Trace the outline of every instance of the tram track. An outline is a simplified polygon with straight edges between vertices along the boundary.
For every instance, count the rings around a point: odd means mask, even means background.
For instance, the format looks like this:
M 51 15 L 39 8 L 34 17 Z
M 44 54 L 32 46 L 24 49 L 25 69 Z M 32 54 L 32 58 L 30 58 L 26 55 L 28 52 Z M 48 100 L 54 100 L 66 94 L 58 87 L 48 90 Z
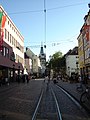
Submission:
M 60 109 L 58 103 L 57 99 L 53 90 L 51 86 L 50 87 L 50 83 L 48 86 L 44 87 L 44 90 L 43 88 L 40 95 L 36 106 L 32 117 L 32 120 L 62 120 L 62 117 Z
M 90 120 L 88 119 L 88 115 L 87 113 L 84 109 L 82 105 L 73 97 L 66 91 L 61 87 L 52 83 L 49 83 L 49 85 L 44 86 L 39 97 L 37 104 L 33 113 L 32 120 Z
M 58 87 L 60 89 L 72 100 L 82 111 L 88 113 L 86 114 L 90 114 L 90 110 L 77 99 L 70 93 L 65 89 L 61 86 L 57 84 L 56 83 L 56 87 Z
M 86 111 L 80 103 L 70 94 L 63 88 L 58 85 L 54 85 L 54 87 L 52 84 L 54 91 L 54 92 L 56 95 L 57 100 L 60 107 L 61 112 L 62 114 L 63 120 L 72 120 L 70 119 L 75 120 L 89 120 L 90 119 L 87 112 Z

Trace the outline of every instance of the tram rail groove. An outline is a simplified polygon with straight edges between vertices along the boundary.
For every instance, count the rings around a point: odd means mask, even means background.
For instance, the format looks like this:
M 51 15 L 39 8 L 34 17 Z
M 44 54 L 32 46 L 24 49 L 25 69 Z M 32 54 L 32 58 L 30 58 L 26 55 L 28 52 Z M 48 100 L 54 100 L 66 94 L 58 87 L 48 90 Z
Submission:
M 37 104 L 34 112 L 32 118 L 32 120 L 36 120 L 36 117 L 39 106 L 43 95 L 43 92 L 45 91 L 41 90 L 41 93 Z
M 57 108 L 58 112 L 59 120 L 63 120 L 61 114 L 60 108 L 59 107 L 57 99 L 54 92 L 52 88 L 51 89 L 52 93 L 54 97 Z
M 59 85 L 55 85 L 60 89 L 73 101 L 83 112 L 87 112 L 87 113 L 90 117 L 90 111 L 87 107 L 80 103 L 80 101 L 74 97 L 71 93 L 69 93 L 66 89 Z
M 37 118 L 38 111 L 43 98 L 44 93 L 44 89 L 42 88 L 38 101 L 36 105 L 36 107 L 32 116 L 32 120 L 36 120 Z M 54 101 L 56 105 L 56 109 L 58 117 L 58 120 L 63 120 L 61 115 L 61 111 L 60 111 L 57 99 L 55 94 L 52 88 L 50 86 L 49 90 L 50 88 L 52 95 L 54 99 Z M 45 90 L 46 92 L 46 89 Z

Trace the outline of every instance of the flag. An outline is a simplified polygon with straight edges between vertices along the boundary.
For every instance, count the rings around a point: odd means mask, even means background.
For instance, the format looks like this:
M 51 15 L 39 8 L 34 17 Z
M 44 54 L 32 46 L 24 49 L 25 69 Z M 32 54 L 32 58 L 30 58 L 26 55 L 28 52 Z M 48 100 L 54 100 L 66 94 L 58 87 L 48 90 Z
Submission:
M 6 16 L 2 16 L 2 20 L 1 27 L 4 28 L 6 20 Z
M 89 37 L 90 25 L 84 25 L 84 31 L 86 36 L 86 40 L 89 41 Z
M 2 18 L 3 14 L 4 13 L 0 12 L 0 28 L 1 26 Z

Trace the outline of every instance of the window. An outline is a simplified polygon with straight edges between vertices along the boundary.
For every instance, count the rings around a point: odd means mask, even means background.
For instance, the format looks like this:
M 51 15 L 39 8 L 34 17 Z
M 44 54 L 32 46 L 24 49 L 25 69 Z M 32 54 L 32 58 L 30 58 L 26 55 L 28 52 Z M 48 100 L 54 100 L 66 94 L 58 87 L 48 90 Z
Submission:
M 10 44 L 11 42 L 11 37 L 12 37 L 10 33 Z
M 7 39 L 7 30 L 5 28 L 5 39 Z
M 3 45 L 1 51 L 0 49 L 2 56 L 3 54 Z
M 12 44 L 13 46 L 13 42 L 14 38 L 12 36 Z
M 6 50 L 7 58 L 9 58 L 9 49 L 7 48 Z
M 90 57 L 90 49 L 88 50 L 89 52 L 89 59 Z
M 8 24 L 9 26 L 9 22 L 8 20 Z
M 4 46 L 3 49 L 3 56 L 6 56 L 6 50 Z
M 8 33 L 8 42 L 9 40 L 9 31 Z
M 15 47 L 15 37 L 14 39 L 14 43 L 13 43 Z

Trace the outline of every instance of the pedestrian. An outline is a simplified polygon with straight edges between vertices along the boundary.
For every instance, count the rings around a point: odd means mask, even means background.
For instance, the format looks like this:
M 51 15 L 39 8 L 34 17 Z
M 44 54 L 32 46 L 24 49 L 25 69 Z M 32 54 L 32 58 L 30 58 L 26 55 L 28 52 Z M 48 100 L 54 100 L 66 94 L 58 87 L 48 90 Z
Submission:
M 88 76 L 86 74 L 84 77 L 84 83 L 87 84 L 89 83 L 87 82 L 88 80 Z
M 29 78 L 27 74 L 26 77 L 27 83 L 29 83 Z
M 25 83 L 25 75 L 23 74 L 22 80 L 23 78 L 23 83 Z
M 20 75 L 17 75 L 17 79 L 19 85 L 20 82 Z
M 82 81 L 83 83 L 82 78 L 80 74 L 78 78 L 80 85 L 81 89 L 82 87 Z

